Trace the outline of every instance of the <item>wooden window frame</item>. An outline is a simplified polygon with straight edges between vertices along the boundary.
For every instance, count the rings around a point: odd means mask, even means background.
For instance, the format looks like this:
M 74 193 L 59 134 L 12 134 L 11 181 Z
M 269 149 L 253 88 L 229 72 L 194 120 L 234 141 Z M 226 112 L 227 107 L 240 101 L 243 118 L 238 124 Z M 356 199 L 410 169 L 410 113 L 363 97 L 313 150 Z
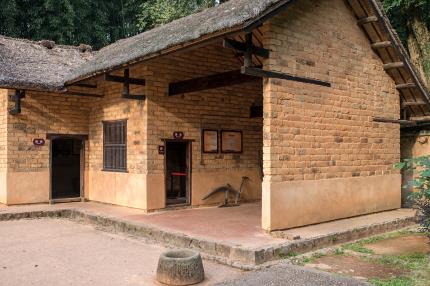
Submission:
M 127 119 L 122 120 L 106 121 L 102 121 L 103 137 L 103 171 L 110 172 L 128 172 L 127 165 Z M 120 134 L 123 143 L 110 143 L 112 142 L 107 143 L 106 132 L 106 128 L 110 125 L 115 125 L 117 124 L 121 124 L 123 129 L 121 136 Z M 125 157 L 119 160 L 123 162 L 123 166 L 115 166 L 115 162 L 112 160 L 111 164 L 108 165 L 106 153 L 107 153 L 106 147 L 112 148 L 113 151 L 117 147 L 119 150 L 124 149 L 123 153 Z

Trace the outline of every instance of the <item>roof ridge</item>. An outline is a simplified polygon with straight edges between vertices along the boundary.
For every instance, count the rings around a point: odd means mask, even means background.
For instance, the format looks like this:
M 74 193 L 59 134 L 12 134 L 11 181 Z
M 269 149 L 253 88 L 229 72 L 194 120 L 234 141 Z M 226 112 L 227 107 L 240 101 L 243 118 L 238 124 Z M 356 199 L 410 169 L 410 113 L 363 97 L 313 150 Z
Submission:
M 80 50 L 80 46 L 83 45 L 87 45 L 85 44 L 81 44 L 77 46 L 71 45 L 64 45 L 55 43 L 56 42 L 48 39 L 45 39 L 38 41 L 21 38 L 16 38 L 0 34 L 0 42 L 2 39 L 19 42 L 36 45 L 44 47 L 42 41 L 50 41 L 54 42 L 55 44 L 54 48 Z

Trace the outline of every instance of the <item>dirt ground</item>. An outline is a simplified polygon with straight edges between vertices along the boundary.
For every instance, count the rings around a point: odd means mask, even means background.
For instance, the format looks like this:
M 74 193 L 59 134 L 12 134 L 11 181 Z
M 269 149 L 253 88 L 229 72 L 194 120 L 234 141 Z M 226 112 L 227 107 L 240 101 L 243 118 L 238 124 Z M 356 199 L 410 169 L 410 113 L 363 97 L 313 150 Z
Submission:
M 314 268 L 340 274 L 350 276 L 354 278 L 362 280 L 366 280 L 370 278 L 374 278 L 385 279 L 397 277 L 407 274 L 406 270 L 396 267 L 392 267 L 384 265 L 380 265 L 369 261 L 364 260 L 359 257 L 351 255 L 337 255 L 333 256 L 327 256 L 320 258 L 316 260 L 312 263 L 306 266 Z
M 430 285 L 430 248 L 429 239 L 425 236 L 413 232 L 408 234 L 394 233 L 383 236 L 360 241 L 355 243 L 345 245 L 335 250 L 335 252 L 330 254 L 314 254 L 312 258 L 307 257 L 303 261 L 306 267 L 312 268 L 348 276 L 365 281 L 373 282 L 377 285 Z
M 385 255 L 398 255 L 416 253 L 430 254 L 430 243 L 429 239 L 425 236 L 421 235 L 412 235 L 410 236 L 403 236 L 385 240 L 379 241 L 365 245 L 367 246 L 365 247 L 371 250 L 376 254 Z
M 99 231 L 90 226 L 78 224 L 67 220 L 53 219 L 42 219 L 38 220 L 29 220 L 0 222 L 0 285 L 8 286 L 53 285 L 59 286 L 68 285 L 101 285 L 105 286 L 116 285 L 159 285 L 154 280 L 159 255 L 165 249 L 159 246 L 149 244 L 145 242 L 119 235 Z M 242 271 L 205 260 L 204 265 L 206 273 L 206 280 L 202 285 L 210 285 L 223 281 L 227 278 L 233 279 L 242 277 Z

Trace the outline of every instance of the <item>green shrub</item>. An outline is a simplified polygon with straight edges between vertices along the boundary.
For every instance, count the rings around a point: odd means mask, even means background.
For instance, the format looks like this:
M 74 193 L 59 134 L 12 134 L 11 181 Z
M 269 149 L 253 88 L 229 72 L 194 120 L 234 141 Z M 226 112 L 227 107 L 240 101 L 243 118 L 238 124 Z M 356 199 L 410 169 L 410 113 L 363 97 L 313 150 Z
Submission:
M 430 238 L 430 156 L 423 156 L 419 157 L 410 159 L 406 159 L 399 163 L 395 165 L 396 168 L 404 170 L 412 170 L 414 173 L 414 177 L 405 187 L 414 187 L 415 191 L 410 194 L 409 198 L 414 205 L 419 209 L 419 222 L 422 228 L 422 231 L 426 232 Z

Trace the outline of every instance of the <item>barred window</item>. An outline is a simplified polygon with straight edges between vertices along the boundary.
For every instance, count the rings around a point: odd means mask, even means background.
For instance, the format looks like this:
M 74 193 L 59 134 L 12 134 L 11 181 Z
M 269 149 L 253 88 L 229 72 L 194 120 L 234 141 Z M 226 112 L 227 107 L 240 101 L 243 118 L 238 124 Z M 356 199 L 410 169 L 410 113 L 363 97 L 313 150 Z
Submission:
M 103 166 L 104 170 L 109 171 L 127 171 L 127 120 L 122 120 L 120 121 L 103 122 Z

